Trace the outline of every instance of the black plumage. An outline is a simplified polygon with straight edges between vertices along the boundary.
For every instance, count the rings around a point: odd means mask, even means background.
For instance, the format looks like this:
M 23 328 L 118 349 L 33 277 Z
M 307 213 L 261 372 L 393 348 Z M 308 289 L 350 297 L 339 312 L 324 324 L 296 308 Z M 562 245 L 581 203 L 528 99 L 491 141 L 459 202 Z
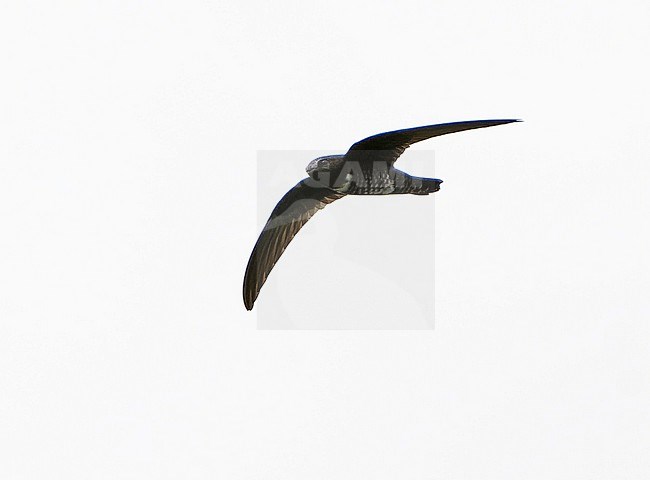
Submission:
M 434 137 L 466 130 L 481 128 L 516 122 L 518 120 L 504 119 L 500 120 L 482 120 L 458 122 L 411 128 L 383 133 L 366 138 L 352 145 L 345 155 L 332 155 L 315 159 L 307 167 L 308 177 L 302 180 L 286 193 L 273 210 L 254 247 L 247 266 L 243 286 L 243 296 L 245 307 L 251 310 L 258 295 L 270 272 L 288 245 L 305 223 L 318 211 L 330 203 L 347 195 L 378 195 L 401 194 L 427 195 L 439 190 L 442 180 L 430 178 L 415 177 L 394 168 L 393 164 L 410 145 Z

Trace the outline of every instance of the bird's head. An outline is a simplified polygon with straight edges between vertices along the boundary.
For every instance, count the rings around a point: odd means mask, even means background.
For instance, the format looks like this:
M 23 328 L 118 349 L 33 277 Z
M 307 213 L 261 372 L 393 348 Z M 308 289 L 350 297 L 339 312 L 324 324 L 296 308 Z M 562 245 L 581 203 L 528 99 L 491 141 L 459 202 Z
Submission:
M 339 172 L 344 162 L 344 155 L 330 155 L 319 157 L 313 160 L 307 165 L 306 170 L 307 174 L 313 179 L 322 182 L 329 183 L 329 179 L 336 176 Z

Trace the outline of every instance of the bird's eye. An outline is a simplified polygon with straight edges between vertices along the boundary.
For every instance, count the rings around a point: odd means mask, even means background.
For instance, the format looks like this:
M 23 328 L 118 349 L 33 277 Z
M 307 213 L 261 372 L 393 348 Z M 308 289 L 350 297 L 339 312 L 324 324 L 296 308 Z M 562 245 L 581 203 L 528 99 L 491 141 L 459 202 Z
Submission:
M 320 160 L 318 164 L 320 168 L 329 168 L 329 161 L 327 160 Z

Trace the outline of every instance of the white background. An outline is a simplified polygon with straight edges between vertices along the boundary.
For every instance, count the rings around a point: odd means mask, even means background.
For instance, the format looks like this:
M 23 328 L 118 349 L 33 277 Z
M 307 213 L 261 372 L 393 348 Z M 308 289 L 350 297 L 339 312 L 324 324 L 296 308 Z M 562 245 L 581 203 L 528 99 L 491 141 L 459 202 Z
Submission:
M 359 2 L 78 2 L 5 2 L 0 9 L 2 61 L 0 80 L 0 475 L 4 479 L 553 479 L 646 479 L 650 474 L 649 297 L 650 277 L 650 150 L 647 60 L 650 56 L 649 9 L 647 1 Z M 436 198 L 436 329 L 432 331 L 267 332 L 255 330 L 255 313 L 245 312 L 240 296 L 243 270 L 256 237 L 256 151 L 267 149 L 345 149 L 356 140 L 381 131 L 446 121 L 502 117 L 524 118 L 524 123 L 447 136 L 421 145 L 436 152 L 436 176 L 446 180 Z

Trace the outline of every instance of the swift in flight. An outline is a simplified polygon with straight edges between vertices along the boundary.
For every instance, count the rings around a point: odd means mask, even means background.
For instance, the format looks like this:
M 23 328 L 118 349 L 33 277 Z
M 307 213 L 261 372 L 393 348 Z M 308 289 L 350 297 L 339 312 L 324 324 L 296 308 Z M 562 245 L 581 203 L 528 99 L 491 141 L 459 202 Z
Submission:
M 387 195 L 402 194 L 425 195 L 438 191 L 443 180 L 431 178 L 414 177 L 393 167 L 395 161 L 412 144 L 434 137 L 467 130 L 506 124 L 519 121 L 512 119 L 499 119 L 456 122 L 411 128 L 383 133 L 366 138 L 352 145 L 346 154 L 320 157 L 310 162 L 306 168 L 308 177 L 299 182 L 283 196 L 272 212 L 254 247 L 246 269 L 243 286 L 243 298 L 246 309 L 251 310 L 270 272 L 288 245 L 302 227 L 318 210 L 347 195 Z

